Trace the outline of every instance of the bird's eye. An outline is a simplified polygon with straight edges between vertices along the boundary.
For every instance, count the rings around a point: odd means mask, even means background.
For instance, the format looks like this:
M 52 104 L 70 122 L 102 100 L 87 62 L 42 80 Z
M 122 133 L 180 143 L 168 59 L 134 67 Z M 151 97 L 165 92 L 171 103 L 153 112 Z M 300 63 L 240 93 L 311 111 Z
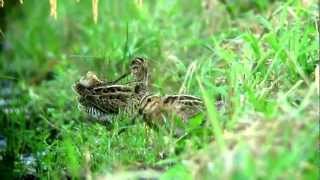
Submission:
M 148 104 L 150 101 L 151 103 L 151 99 L 147 99 Z

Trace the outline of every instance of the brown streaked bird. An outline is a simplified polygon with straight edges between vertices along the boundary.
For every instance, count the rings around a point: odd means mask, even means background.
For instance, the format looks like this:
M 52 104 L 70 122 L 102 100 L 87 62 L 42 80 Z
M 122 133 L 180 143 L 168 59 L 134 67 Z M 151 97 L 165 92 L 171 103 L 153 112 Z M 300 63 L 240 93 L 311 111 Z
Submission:
M 123 85 L 109 85 L 105 82 L 101 80 L 92 72 L 88 72 L 85 77 L 83 77 L 78 81 L 74 84 L 73 88 L 79 96 L 78 100 L 80 109 L 88 113 L 92 117 L 102 121 L 106 120 L 107 116 L 118 113 L 121 111 L 129 111 L 130 103 L 135 99 L 134 94 L 133 88 L 129 86 Z
M 174 112 L 180 117 L 181 117 L 184 122 L 198 114 L 204 110 L 204 105 L 202 100 L 198 97 L 190 95 L 168 95 L 164 97 L 163 96 L 163 101 L 164 107 L 165 107 L 169 110 L 173 111 Z
M 134 79 L 136 83 L 135 87 L 134 88 L 135 93 L 137 94 L 139 98 L 141 98 L 145 95 L 146 95 L 149 90 L 149 70 L 147 62 L 144 58 L 140 57 L 137 57 L 133 59 L 130 65 L 130 72 Z
M 81 96 L 85 96 L 91 93 L 89 89 L 96 86 L 102 85 L 105 83 L 102 80 L 98 79 L 98 77 L 93 72 L 89 71 L 85 76 L 81 77 L 79 81 L 76 81 L 72 88 L 74 89 L 76 93 L 77 93 Z
M 134 97 L 136 98 L 133 98 L 132 105 L 133 108 L 137 109 L 139 105 L 139 102 L 144 95 L 148 94 L 149 90 L 149 70 L 147 62 L 145 58 L 139 57 L 135 57 L 131 62 L 129 67 L 129 71 L 121 76 L 115 81 L 114 82 L 120 81 L 122 79 L 130 75 L 133 79 L 133 85 L 132 86 L 134 90 Z M 132 82 L 128 82 L 131 83 L 132 83 Z
M 197 97 L 189 95 L 169 95 L 162 97 L 158 95 L 146 95 L 139 101 L 139 114 L 142 115 L 147 124 L 152 126 L 155 125 L 159 125 L 163 124 L 166 118 L 171 115 L 175 115 L 183 120 L 183 122 L 187 122 L 191 118 L 202 112 L 204 110 L 204 106 L 202 100 Z
M 156 126 L 161 125 L 163 124 L 165 119 L 164 114 L 165 116 L 165 110 L 163 106 L 163 102 L 161 98 L 162 97 L 158 95 L 148 94 L 150 95 L 146 95 L 140 99 L 138 112 L 139 115 L 142 115 L 143 120 L 147 123 L 146 124 L 152 127 Z
M 114 84 L 120 81 L 130 75 L 131 75 L 134 80 L 135 85 L 134 86 L 134 91 L 139 98 L 142 98 L 149 90 L 149 68 L 146 59 L 141 57 L 135 57 L 131 62 L 129 67 L 129 71 L 125 73 L 115 80 L 107 83 L 108 84 Z M 132 82 L 128 82 L 131 83 L 133 83 Z

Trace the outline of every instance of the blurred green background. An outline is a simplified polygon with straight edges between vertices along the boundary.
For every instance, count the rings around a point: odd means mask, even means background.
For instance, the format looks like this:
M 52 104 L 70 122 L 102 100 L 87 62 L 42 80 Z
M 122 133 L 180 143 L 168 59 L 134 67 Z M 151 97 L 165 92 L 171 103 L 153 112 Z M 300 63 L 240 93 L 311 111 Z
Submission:
M 320 84 L 315 79 L 315 74 L 319 73 L 315 68 L 319 60 L 318 7 L 315 0 L 262 1 L 214 0 L 145 0 L 141 1 L 127 0 L 100 0 L 98 6 L 98 22 L 94 22 L 92 12 L 92 2 L 83 0 L 57 1 L 57 19 L 51 18 L 49 1 L 26 1 L 22 3 L 6 0 L 1 12 L 0 96 L 0 176 L 6 179 L 36 177 L 41 178 L 108 178 L 147 177 L 167 179 L 177 178 L 200 179 L 292 179 L 319 179 L 319 158 L 318 154 L 319 134 L 319 95 L 317 88 Z M 88 71 L 93 71 L 106 80 L 114 79 L 126 71 L 131 59 L 136 56 L 147 56 L 151 71 L 152 92 L 163 94 L 175 94 L 182 92 L 203 97 L 207 107 L 209 121 L 202 130 L 194 130 L 198 119 L 187 125 L 188 136 L 180 139 L 167 132 L 147 130 L 142 121 L 122 134 L 117 136 L 118 129 L 126 125 L 130 118 L 129 114 L 120 114 L 110 129 L 96 123 L 88 123 L 86 115 L 78 110 L 76 96 L 71 88 L 72 84 Z M 212 105 L 218 100 L 224 102 L 225 107 L 218 113 Z

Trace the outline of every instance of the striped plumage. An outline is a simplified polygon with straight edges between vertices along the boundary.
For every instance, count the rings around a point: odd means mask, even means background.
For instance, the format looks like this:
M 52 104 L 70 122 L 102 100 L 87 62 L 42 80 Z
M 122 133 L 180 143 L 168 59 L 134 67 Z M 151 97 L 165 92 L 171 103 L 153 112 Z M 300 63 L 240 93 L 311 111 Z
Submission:
M 133 59 L 130 65 L 130 68 L 131 74 L 133 77 L 135 81 L 134 91 L 139 98 L 142 98 L 149 90 L 148 86 L 149 80 L 149 71 L 148 67 L 147 62 L 144 58 L 138 57 L 137 57 Z
M 139 101 L 139 112 L 143 117 L 147 124 L 160 124 L 164 123 L 163 120 L 167 119 L 171 115 L 175 115 L 181 118 L 185 123 L 189 119 L 203 111 L 204 107 L 203 103 L 201 99 L 197 97 L 188 95 L 168 95 L 162 97 L 158 95 L 146 95 Z
M 196 115 L 201 112 L 204 108 L 203 103 L 201 99 L 197 97 L 189 95 L 168 95 L 162 97 L 158 95 L 149 94 L 149 86 L 148 88 L 149 80 L 149 69 L 147 65 L 147 61 L 142 58 L 138 57 L 132 60 L 130 68 L 131 70 L 131 74 L 138 83 L 135 86 L 135 92 L 138 96 L 139 102 L 138 109 L 139 113 L 148 124 L 152 124 L 156 121 L 161 124 L 166 117 L 173 114 L 181 118 L 185 122 L 192 117 Z
M 204 107 L 203 101 L 199 98 L 194 96 L 188 95 L 168 95 L 164 97 L 163 98 L 163 104 L 165 108 L 176 113 L 178 116 L 182 118 L 182 120 L 186 121 L 192 117 L 203 111 Z
M 86 112 L 91 117 L 100 121 L 110 121 L 109 114 L 102 109 L 97 106 L 91 102 L 86 100 L 87 99 L 83 97 L 79 97 L 78 100 L 78 106 L 79 110 Z
M 130 109 L 130 105 L 135 99 L 133 88 L 131 86 L 121 85 L 108 85 L 104 82 L 97 78 L 95 74 L 89 71 L 86 76 L 82 78 L 74 84 L 74 90 L 78 93 L 79 97 L 78 101 L 82 110 L 83 110 L 93 117 L 100 120 L 100 118 L 105 116 L 109 114 L 115 114 L 121 111 L 126 111 Z
M 163 124 L 166 119 L 170 118 L 174 115 L 181 118 L 184 122 L 203 111 L 204 107 L 202 100 L 197 97 L 189 95 L 168 95 L 164 96 L 149 94 L 149 78 L 147 62 L 145 59 L 138 57 L 133 59 L 130 65 L 130 71 L 123 75 L 114 82 L 117 82 L 130 73 L 135 83 L 132 85 L 120 85 L 106 82 L 101 80 L 92 72 L 88 72 L 87 74 L 74 84 L 74 89 L 79 96 L 78 99 L 80 109 L 84 111 L 92 117 L 99 120 L 108 120 L 110 115 L 115 115 L 121 111 L 126 111 L 131 113 L 136 109 L 148 125 L 154 125 Z

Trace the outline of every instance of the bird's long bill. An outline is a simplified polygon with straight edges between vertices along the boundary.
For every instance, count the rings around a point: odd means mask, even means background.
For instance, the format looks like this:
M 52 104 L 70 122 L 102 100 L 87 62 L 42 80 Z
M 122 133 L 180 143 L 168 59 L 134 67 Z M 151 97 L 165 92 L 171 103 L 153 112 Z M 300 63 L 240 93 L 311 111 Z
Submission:
M 120 76 L 120 77 L 113 81 L 107 83 L 110 84 L 114 84 L 118 82 L 129 75 L 130 73 L 131 72 L 126 72 L 126 73 Z

